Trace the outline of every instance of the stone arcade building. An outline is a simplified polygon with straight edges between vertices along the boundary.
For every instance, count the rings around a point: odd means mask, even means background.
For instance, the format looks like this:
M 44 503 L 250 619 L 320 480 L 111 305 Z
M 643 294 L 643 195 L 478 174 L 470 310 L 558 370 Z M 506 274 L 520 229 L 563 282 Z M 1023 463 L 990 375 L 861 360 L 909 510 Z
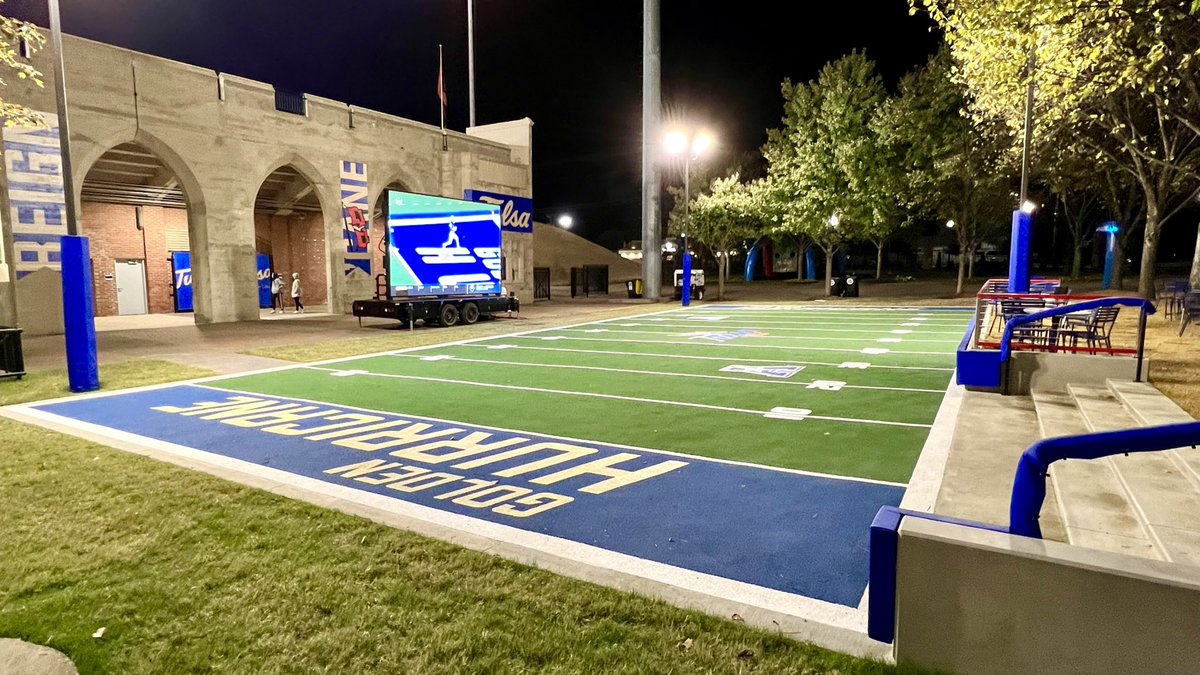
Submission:
M 74 171 L 70 195 L 77 201 L 81 233 L 90 237 L 97 315 L 174 312 L 182 301 L 177 290 L 189 280 L 196 323 L 254 320 L 260 316 L 258 280 L 263 261 L 278 273 L 301 273 L 308 303 L 347 313 L 354 299 L 371 297 L 382 268 L 382 198 L 385 188 L 460 198 L 469 189 L 532 197 L 531 120 L 525 119 L 447 133 L 447 150 L 439 128 L 321 98 L 279 91 L 270 85 L 67 35 L 64 46 Z M 0 252 L 0 324 L 20 326 L 33 335 L 62 332 L 58 240 L 66 232 L 51 53 L 44 49 L 33 62 L 47 76 L 44 89 L 23 81 L 10 81 L 4 97 L 44 113 L 53 130 L 3 129 L 5 160 L 0 201 L 4 248 Z M 532 234 L 504 232 L 506 286 L 525 301 L 532 301 Z M 355 251 L 347 237 L 347 206 L 354 204 L 371 213 L 370 251 Z

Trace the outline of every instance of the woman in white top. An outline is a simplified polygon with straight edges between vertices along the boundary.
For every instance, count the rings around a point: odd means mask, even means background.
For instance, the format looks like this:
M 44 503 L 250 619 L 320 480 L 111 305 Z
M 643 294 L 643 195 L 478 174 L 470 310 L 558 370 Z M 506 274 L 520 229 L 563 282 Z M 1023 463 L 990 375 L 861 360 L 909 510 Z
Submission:
M 302 294 L 302 289 L 298 271 L 294 272 L 292 276 L 293 279 L 291 289 L 291 295 L 295 304 L 295 313 L 302 313 L 304 309 L 301 298 Z
M 283 296 L 283 291 L 284 281 L 282 275 L 278 274 L 274 274 L 271 283 L 272 307 L 272 314 L 285 311 Z

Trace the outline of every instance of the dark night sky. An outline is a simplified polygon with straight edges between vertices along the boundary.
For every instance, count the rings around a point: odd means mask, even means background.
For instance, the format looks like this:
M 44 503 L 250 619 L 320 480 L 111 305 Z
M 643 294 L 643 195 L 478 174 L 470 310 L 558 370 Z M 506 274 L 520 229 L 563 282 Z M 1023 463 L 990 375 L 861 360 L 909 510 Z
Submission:
M 461 130 L 467 125 L 466 0 L 60 0 L 65 32 L 430 123 L 437 124 L 437 43 L 444 43 L 449 100 L 448 127 Z M 580 233 L 594 239 L 614 229 L 604 240 L 637 238 L 640 226 L 641 3 L 634 0 L 476 0 L 477 122 L 488 123 L 528 116 L 534 120 L 535 204 L 539 218 L 570 211 Z M 910 17 L 906 0 L 847 0 L 831 3 L 796 3 L 793 15 L 781 15 L 780 3 L 664 0 L 662 22 L 663 103 L 669 114 L 701 121 L 718 135 L 725 158 L 760 147 L 767 128 L 778 123 L 781 79 L 810 80 L 824 63 L 857 48 L 866 50 L 890 84 L 926 59 L 939 41 L 925 17 Z M 45 0 L 8 0 L 0 12 L 46 25 Z

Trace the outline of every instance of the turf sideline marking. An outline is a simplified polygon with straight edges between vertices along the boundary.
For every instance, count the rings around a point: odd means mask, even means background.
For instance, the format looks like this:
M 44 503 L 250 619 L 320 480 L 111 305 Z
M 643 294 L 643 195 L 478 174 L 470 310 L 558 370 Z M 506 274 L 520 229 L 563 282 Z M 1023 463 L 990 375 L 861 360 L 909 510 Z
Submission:
M 874 354 L 877 352 L 865 352 L 860 349 L 805 347 L 778 345 L 754 345 L 730 343 L 687 342 L 656 340 L 639 340 L 560 336 L 548 338 L 526 335 L 513 334 L 499 337 L 525 339 L 546 339 L 580 341 L 610 342 L 642 344 L 661 344 L 684 345 L 726 348 L 781 349 L 795 351 L 817 351 L 851 353 L 859 354 L 866 353 Z M 907 355 L 923 355 L 949 357 L 953 356 L 956 352 L 952 351 L 939 352 L 921 351 L 903 351 L 891 350 L 885 353 Z
M 300 362 L 229 374 L 218 374 L 202 377 L 114 390 L 100 390 L 92 392 L 55 397 L 27 403 L 0 407 L 0 411 L 10 408 L 19 408 L 24 406 L 57 403 L 72 400 L 82 400 L 112 396 L 122 394 L 149 391 L 190 384 L 201 385 L 208 382 L 215 382 L 257 375 L 300 369 L 307 366 L 324 365 L 403 353 L 465 345 L 502 338 L 519 337 L 550 331 L 592 325 L 600 320 L 596 320 L 553 327 L 540 328 L 497 335 L 483 336 L 474 338 L 374 352 L 309 362 Z M 642 314 L 631 315 L 627 318 L 636 318 L 656 316 L 676 310 L 661 310 Z
M 759 384 L 802 386 L 808 387 L 814 383 L 810 381 L 787 381 L 701 374 L 643 370 L 562 364 L 550 364 L 530 362 L 477 359 L 464 358 L 446 355 L 446 358 L 438 361 L 456 361 L 466 363 L 472 363 L 549 368 L 586 370 L 645 375 L 738 381 Z M 890 391 L 945 394 L 942 389 L 932 389 L 845 384 L 842 388 Z M 396 354 L 397 358 L 415 358 L 423 360 L 432 360 L 432 358 L 409 354 Z M 363 371 L 343 371 L 343 373 L 368 374 Z
M 785 321 L 776 321 L 755 317 L 746 317 L 738 315 L 727 320 L 715 321 L 711 319 L 703 320 L 695 316 L 673 314 L 675 315 L 644 319 L 637 317 L 605 319 L 597 323 L 616 323 L 622 321 L 643 321 L 657 323 L 675 322 L 684 323 L 690 326 L 705 325 L 720 327 L 739 322 L 752 322 L 759 324 L 806 327 L 825 325 L 834 320 L 847 326 L 893 327 L 910 323 L 918 323 L 913 318 L 899 317 L 893 322 L 855 320 L 855 317 L 832 316 L 828 317 L 816 317 L 810 320 Z M 941 328 L 960 328 L 965 329 L 968 322 L 959 322 L 932 323 L 920 321 L 921 326 Z
M 749 358 L 739 358 L 642 352 L 633 352 L 598 350 L 545 347 L 534 347 L 515 345 L 492 345 L 470 344 L 462 347 L 493 349 L 501 347 L 522 350 L 626 356 L 721 361 L 727 363 L 732 360 L 743 362 L 765 363 L 784 366 L 791 365 L 811 365 L 841 368 L 845 362 L 841 363 L 789 360 L 776 360 Z M 955 367 L 933 367 L 869 364 L 869 369 L 886 369 L 955 372 Z M 393 353 L 400 356 L 400 351 Z
M 520 391 L 545 393 L 562 395 L 601 398 L 682 407 L 716 410 L 766 416 L 773 412 L 680 401 L 674 401 L 589 392 L 583 392 L 470 381 L 444 378 L 371 372 L 363 375 L 355 375 L 351 377 L 377 377 L 462 385 Z M 918 428 L 931 428 L 930 424 L 911 423 L 827 416 L 809 415 L 808 419 Z M 307 369 L 331 373 L 346 372 L 341 370 L 314 366 L 303 366 Z
M 765 327 L 766 322 L 755 322 L 755 325 L 733 325 L 725 323 L 701 322 L 678 322 L 674 323 L 658 322 L 642 324 L 624 324 L 611 322 L 610 325 L 621 327 L 630 327 L 663 328 L 678 329 L 683 328 L 697 330 L 703 327 L 709 327 L 713 330 L 762 330 L 796 332 L 839 333 L 850 333 L 870 335 L 877 335 L 897 330 L 896 326 L 917 326 L 917 324 L 882 324 L 877 328 L 866 330 L 830 328 L 821 328 L 813 326 L 801 327 Z M 906 332 L 916 335 L 955 335 L 960 337 L 966 328 L 965 324 L 962 331 L 940 331 L 910 330 Z
M 761 464 L 721 458 L 716 458 L 662 449 L 657 449 L 614 442 L 591 440 L 561 435 L 480 424 L 424 415 L 410 416 L 447 424 L 468 426 L 472 428 L 518 434 L 535 433 L 540 436 L 580 444 L 598 443 L 606 446 L 646 453 L 656 453 L 684 459 L 717 463 L 848 482 L 858 482 L 897 487 L 906 487 L 906 483 L 863 477 L 824 473 L 815 471 Z M 250 396 L 280 399 L 376 414 L 405 417 L 405 413 L 351 405 L 343 405 L 330 402 L 293 396 L 271 395 L 251 391 L 198 384 L 192 386 L 226 394 L 242 394 Z
M 648 560 L 586 544 L 479 519 L 280 470 L 45 412 L 23 404 L 5 407 L 0 414 L 20 422 L 34 424 L 228 480 L 417 533 L 457 545 L 528 564 L 527 556 L 533 556 L 538 566 L 553 572 L 629 592 L 645 593 L 646 583 L 660 587 L 655 592 L 671 602 L 716 616 L 742 613 L 759 628 L 781 630 L 779 625 L 746 610 L 754 609 L 785 617 L 787 633 L 849 653 L 882 660 L 889 652 L 865 637 L 866 615 L 862 610 Z
M 863 342 L 865 338 L 841 337 L 806 336 L 769 335 L 759 336 L 779 340 L 815 340 Z M 667 333 L 652 331 L 613 329 L 604 329 L 604 332 L 627 334 L 657 335 L 672 337 L 688 337 L 689 333 Z M 933 340 L 909 339 L 905 338 L 904 342 L 915 343 L 938 344 L 960 344 L 962 338 Z M 578 332 L 589 333 L 600 332 L 596 329 L 586 330 L 580 328 L 571 328 L 569 329 L 558 329 L 564 332 Z M 707 333 L 720 333 L 725 331 L 719 330 L 711 330 L 705 331 L 697 330 L 692 333 L 702 332 Z M 900 338 L 882 338 L 890 340 L 900 341 Z M 749 330 L 758 330 L 753 327 Z

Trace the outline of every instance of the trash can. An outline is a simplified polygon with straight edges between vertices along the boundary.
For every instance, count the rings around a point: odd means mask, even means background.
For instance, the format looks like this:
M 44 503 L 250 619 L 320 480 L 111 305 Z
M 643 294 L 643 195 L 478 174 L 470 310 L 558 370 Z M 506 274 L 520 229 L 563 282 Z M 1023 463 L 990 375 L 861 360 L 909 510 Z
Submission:
M 641 298 L 643 296 L 642 281 L 641 279 L 636 279 L 634 280 L 627 280 L 626 285 L 629 299 Z
M 25 375 L 21 337 L 22 329 L 6 327 L 0 327 L 0 378 L 7 377 L 13 377 L 20 379 Z
M 844 295 L 846 288 L 846 277 L 842 276 L 833 276 L 830 280 L 830 290 L 829 295 L 833 297 L 841 297 Z
M 859 297 L 859 285 L 857 277 L 852 275 L 848 275 L 844 277 L 842 297 Z

